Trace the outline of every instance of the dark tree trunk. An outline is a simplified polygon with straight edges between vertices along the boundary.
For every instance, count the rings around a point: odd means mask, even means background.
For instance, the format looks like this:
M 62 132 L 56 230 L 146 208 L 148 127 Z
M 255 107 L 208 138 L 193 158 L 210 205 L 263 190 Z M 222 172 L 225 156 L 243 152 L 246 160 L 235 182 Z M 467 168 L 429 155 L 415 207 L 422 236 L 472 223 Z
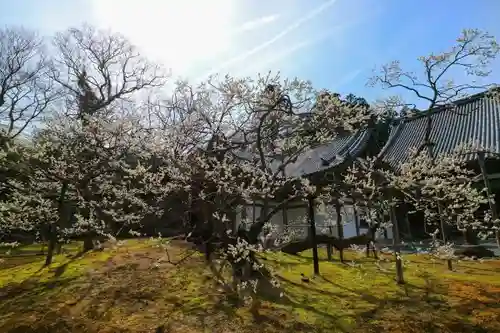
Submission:
M 55 228 L 55 225 L 54 227 L 52 223 L 49 228 L 49 236 L 47 253 L 45 261 L 45 266 L 47 266 L 51 264 L 53 260 L 53 257 L 57 239 Z
M 377 250 L 375 245 L 375 241 L 377 230 L 379 229 L 380 223 L 377 223 L 374 225 L 369 226 L 369 229 L 367 235 L 369 238 L 366 248 L 366 256 L 369 257 L 370 249 L 371 247 L 375 259 L 378 259 Z
M 440 203 L 438 203 L 438 210 L 440 217 L 440 225 L 442 240 L 444 244 L 446 244 L 447 238 L 446 225 L 444 220 L 442 217 L 442 207 Z M 451 259 L 447 259 L 447 267 L 449 271 L 453 270 L 453 267 Z
M 46 259 L 44 264 L 47 266 L 51 264 L 53 259 L 54 251 L 57 245 L 57 226 L 51 222 L 48 229 L 48 246 Z M 59 219 L 58 224 L 61 225 L 63 224 L 64 214 L 64 203 L 66 192 L 68 188 L 68 183 L 64 182 L 61 188 L 58 203 Z
M 95 246 L 94 240 L 92 236 L 92 235 L 89 234 L 84 237 L 83 250 L 83 252 L 88 252 L 94 250 Z
M 464 238 L 465 243 L 469 245 L 478 245 L 478 239 L 476 234 L 475 231 L 470 228 L 466 228 L 463 232 Z
M 214 237 L 214 231 L 213 220 L 211 219 L 207 222 L 207 226 L 205 228 L 203 235 L 203 240 L 205 244 L 205 259 L 208 263 L 211 259 L 212 252 L 213 254 L 215 250 Z
M 310 197 L 308 201 L 308 211 L 310 227 L 310 234 L 309 236 L 312 244 L 313 256 L 314 275 L 319 275 L 320 271 L 319 270 L 319 260 L 317 244 L 316 235 L 315 217 L 314 214 L 314 198 Z
M 394 205 L 390 205 L 390 216 L 393 227 L 393 242 L 394 254 L 396 262 L 396 282 L 399 284 L 405 284 L 403 273 L 403 269 L 402 262 L 400 255 L 400 238 L 399 227 L 398 222 L 396 218 L 395 209 Z

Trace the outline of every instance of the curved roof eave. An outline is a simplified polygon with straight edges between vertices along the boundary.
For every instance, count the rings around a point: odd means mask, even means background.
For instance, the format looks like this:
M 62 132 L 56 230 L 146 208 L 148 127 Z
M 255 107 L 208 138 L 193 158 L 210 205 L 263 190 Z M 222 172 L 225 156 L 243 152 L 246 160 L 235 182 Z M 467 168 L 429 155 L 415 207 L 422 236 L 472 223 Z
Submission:
M 341 166 L 350 158 L 357 157 L 364 151 L 367 146 L 372 133 L 372 129 L 364 129 L 348 136 L 348 140 L 335 150 L 335 143 L 341 141 L 346 138 L 337 138 L 332 141 L 332 143 L 316 148 L 307 153 L 309 158 L 308 160 L 302 160 L 299 164 L 294 166 L 292 173 L 297 176 L 309 176 L 314 174 L 331 170 Z M 326 150 L 329 146 L 333 149 L 330 151 Z

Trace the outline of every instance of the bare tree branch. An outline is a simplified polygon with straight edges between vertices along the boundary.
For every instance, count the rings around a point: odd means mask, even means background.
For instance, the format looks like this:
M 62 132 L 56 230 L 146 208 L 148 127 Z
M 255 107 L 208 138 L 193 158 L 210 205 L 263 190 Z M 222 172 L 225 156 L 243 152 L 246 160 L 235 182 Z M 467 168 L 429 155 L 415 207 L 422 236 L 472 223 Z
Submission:
M 23 133 L 31 123 L 52 105 L 59 96 L 52 81 L 48 75 L 48 65 L 42 39 L 35 33 L 22 28 L 7 28 L 0 31 L 0 122 L 3 126 L 3 136 L 8 139 L 12 139 Z
M 141 57 L 136 47 L 121 35 L 105 31 L 97 30 L 92 27 L 84 25 L 80 28 L 71 28 L 64 32 L 58 33 L 54 39 L 54 43 L 58 56 L 54 59 L 51 74 L 54 79 L 67 93 L 67 110 L 81 116 L 80 111 L 90 115 L 98 112 L 108 112 L 115 107 L 119 107 L 119 103 L 136 103 L 139 92 L 161 87 L 166 83 L 166 75 L 159 66 L 152 63 Z
M 487 33 L 476 29 L 465 29 L 457 40 L 457 44 L 449 50 L 439 54 L 432 54 L 420 57 L 419 60 L 423 66 L 422 76 L 418 76 L 414 73 L 402 71 L 399 61 L 394 61 L 387 65 L 382 66 L 380 73 L 371 78 L 369 85 L 380 85 L 385 88 L 397 88 L 411 92 L 420 99 L 428 102 L 427 122 L 423 145 L 419 148 L 418 153 L 426 147 L 431 147 L 430 136 L 432 128 L 432 114 L 436 107 L 448 105 L 458 99 L 464 98 L 472 92 L 491 88 L 491 84 L 481 84 L 476 81 L 486 77 L 490 74 L 489 65 L 498 55 L 500 48 L 494 37 Z M 467 83 L 457 83 L 452 77 L 458 73 L 462 73 L 464 70 L 469 79 Z

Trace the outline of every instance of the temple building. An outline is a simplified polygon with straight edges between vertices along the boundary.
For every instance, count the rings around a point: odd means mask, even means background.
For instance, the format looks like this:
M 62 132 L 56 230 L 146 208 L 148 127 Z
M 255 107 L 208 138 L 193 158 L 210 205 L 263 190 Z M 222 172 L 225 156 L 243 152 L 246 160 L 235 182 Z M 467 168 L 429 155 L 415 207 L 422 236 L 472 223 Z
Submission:
M 383 131 L 373 129 L 361 130 L 350 135 L 337 137 L 330 143 L 313 149 L 300 156 L 295 163 L 288 165 L 285 171 L 287 175 L 295 175 L 313 178 L 317 175 L 340 172 L 352 163 L 353 158 L 375 156 L 384 167 L 391 168 L 397 172 L 399 166 L 410 158 L 410 152 L 423 144 L 427 125 L 431 117 L 431 127 L 430 138 L 434 156 L 451 153 L 461 145 L 474 143 L 486 148 L 485 153 L 463 154 L 464 160 L 470 168 L 476 172 L 476 183 L 483 188 L 486 183 L 499 202 L 500 184 L 500 101 L 492 98 L 481 92 L 451 104 L 393 120 L 385 136 Z M 282 228 L 286 225 L 307 234 L 309 226 L 307 204 L 301 203 L 291 204 L 274 215 L 271 222 Z M 345 201 L 342 210 L 343 232 L 345 239 L 367 231 L 367 224 L 358 218 L 353 205 Z M 398 222 L 403 238 L 419 235 L 423 236 L 423 223 L 416 223 L 420 217 L 416 215 L 408 215 L 404 209 L 398 212 Z M 238 220 L 256 221 L 259 217 L 261 204 L 255 203 L 240 210 Z M 329 228 L 330 223 L 325 223 L 325 215 L 321 214 L 319 209 L 315 217 L 317 232 L 327 232 L 337 236 L 336 228 Z M 381 237 L 392 239 L 392 231 L 387 229 Z M 329 222 L 336 214 L 329 214 Z M 327 211 L 332 211 L 333 207 L 327 207 Z M 499 209 L 493 204 L 494 210 Z

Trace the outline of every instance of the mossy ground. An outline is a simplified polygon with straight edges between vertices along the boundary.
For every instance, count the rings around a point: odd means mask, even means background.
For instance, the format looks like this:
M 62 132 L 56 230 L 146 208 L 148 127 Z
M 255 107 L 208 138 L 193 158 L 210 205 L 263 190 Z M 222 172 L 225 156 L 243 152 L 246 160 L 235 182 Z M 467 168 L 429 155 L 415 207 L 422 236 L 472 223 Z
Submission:
M 297 257 L 276 253 L 266 255 L 266 263 L 276 269 L 285 293 L 280 299 L 265 294 L 257 309 L 239 308 L 229 302 L 199 255 L 195 255 L 178 265 L 164 263 L 158 266 L 153 265 L 164 253 L 145 240 L 129 240 L 123 247 L 98 251 L 75 257 L 78 245 L 65 246 L 67 253 L 56 256 L 55 261 L 50 267 L 42 268 L 44 259 L 39 253 L 40 245 L 15 250 L 10 256 L 0 255 L 5 260 L 0 266 L 0 332 L 20 333 L 41 332 L 154 332 L 162 324 L 167 332 L 423 332 L 500 332 L 500 261 L 469 262 L 455 262 L 455 271 L 449 272 L 443 262 L 434 262 L 426 256 L 406 256 L 405 285 L 400 287 L 394 283 L 394 270 L 390 255 L 386 257 L 388 261 L 377 264 L 375 260 L 361 257 L 354 253 L 347 253 L 347 259 L 355 264 L 321 261 L 320 266 L 321 276 L 312 277 L 312 261 L 309 252 Z M 176 243 L 169 252 L 173 260 L 182 257 L 186 249 Z M 308 283 L 301 281 L 301 272 L 311 279 Z M 323 259 L 326 253 L 319 251 Z

